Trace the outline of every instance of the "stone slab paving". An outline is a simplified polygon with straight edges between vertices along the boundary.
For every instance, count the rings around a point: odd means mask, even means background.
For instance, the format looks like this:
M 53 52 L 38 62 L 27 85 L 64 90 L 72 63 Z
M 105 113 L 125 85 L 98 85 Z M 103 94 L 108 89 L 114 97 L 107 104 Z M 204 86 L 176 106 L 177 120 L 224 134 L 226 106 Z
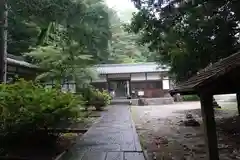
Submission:
M 65 154 L 63 156 L 60 160 L 145 160 L 138 137 L 135 127 L 134 123 L 131 117 L 130 107 L 126 105 L 117 105 L 113 106 L 105 113 L 103 115 L 82 137 L 78 139 L 75 145 Z

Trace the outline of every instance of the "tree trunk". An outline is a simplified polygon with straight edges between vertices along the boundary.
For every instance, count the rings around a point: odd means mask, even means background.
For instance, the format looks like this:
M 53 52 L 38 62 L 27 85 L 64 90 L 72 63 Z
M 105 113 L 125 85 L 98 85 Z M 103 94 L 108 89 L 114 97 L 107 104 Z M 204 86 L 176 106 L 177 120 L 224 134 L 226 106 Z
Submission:
M 41 31 L 38 37 L 37 44 L 37 45 L 41 45 L 45 43 L 46 43 L 47 40 L 50 33 L 51 28 L 52 29 L 53 24 L 54 23 L 50 22 L 47 27 L 41 29 Z
M 240 94 L 239 91 L 236 95 L 237 103 L 238 113 L 240 117 Z
M 7 6 L 7 0 L 1 0 L 0 3 L 0 82 L 6 82 L 6 77 L 7 65 L 6 60 L 7 62 L 7 29 L 8 25 L 7 20 L 8 15 Z

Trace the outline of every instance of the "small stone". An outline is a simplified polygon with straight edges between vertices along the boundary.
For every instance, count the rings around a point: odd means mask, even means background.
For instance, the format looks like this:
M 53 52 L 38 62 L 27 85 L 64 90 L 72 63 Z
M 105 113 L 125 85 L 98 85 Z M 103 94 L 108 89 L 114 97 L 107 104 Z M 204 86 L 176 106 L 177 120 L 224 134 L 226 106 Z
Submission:
M 189 147 L 187 145 L 183 145 L 184 152 L 185 151 L 190 151 Z
M 188 138 L 192 137 L 192 134 L 184 134 L 186 135 L 183 137 Z
M 186 119 L 193 119 L 193 115 L 189 113 L 186 115 Z
M 226 149 L 230 146 L 223 144 L 218 144 L 218 148 L 221 149 Z
M 168 145 L 168 140 L 167 139 L 163 139 L 161 143 L 166 145 L 167 143 Z
M 205 149 L 200 147 L 195 147 L 191 149 L 193 150 L 192 151 L 196 153 L 197 154 L 204 154 L 205 153 Z
M 200 123 L 194 119 L 187 119 L 189 120 L 185 120 L 184 123 L 185 126 L 198 127 L 200 126 Z

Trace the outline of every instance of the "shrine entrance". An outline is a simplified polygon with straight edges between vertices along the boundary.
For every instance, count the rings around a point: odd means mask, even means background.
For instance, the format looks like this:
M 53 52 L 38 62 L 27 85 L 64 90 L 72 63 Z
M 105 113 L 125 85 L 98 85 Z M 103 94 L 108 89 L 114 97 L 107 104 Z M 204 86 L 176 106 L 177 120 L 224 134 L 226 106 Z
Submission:
M 129 80 L 110 80 L 108 83 L 110 92 L 113 91 L 115 92 L 115 96 L 113 97 L 118 98 L 127 98 L 127 97 L 129 94 L 130 93 Z

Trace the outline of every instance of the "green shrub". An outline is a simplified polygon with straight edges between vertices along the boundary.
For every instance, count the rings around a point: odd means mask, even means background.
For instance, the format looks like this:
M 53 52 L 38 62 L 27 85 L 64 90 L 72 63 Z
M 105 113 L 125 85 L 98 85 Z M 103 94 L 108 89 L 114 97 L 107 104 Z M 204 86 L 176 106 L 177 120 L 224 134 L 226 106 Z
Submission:
M 93 106 L 97 109 L 95 110 L 102 110 L 102 108 L 110 104 L 111 97 L 108 92 L 104 90 L 105 91 L 101 91 L 97 89 L 96 89 L 93 87 L 89 87 L 82 90 L 82 92 L 83 98 L 85 102 L 85 106 L 87 107 L 89 106 Z
M 40 85 L 36 84 L 32 82 L 28 82 L 21 80 L 13 84 L 0 84 L 0 133 L 3 134 L 12 134 L 10 133 L 26 134 L 38 132 L 39 130 L 46 129 L 46 133 L 48 128 L 53 128 L 59 125 L 63 122 L 66 123 L 75 121 L 79 118 L 80 114 L 80 107 L 82 104 L 82 98 L 71 93 L 64 93 L 56 89 L 47 89 Z
M 186 95 L 182 96 L 183 101 L 198 101 L 201 99 L 196 95 Z
M 87 86 L 89 87 L 81 88 L 80 93 L 82 95 L 84 103 L 85 109 L 87 110 L 89 106 L 91 106 L 90 102 L 90 98 L 94 95 L 94 88 L 91 86 Z

